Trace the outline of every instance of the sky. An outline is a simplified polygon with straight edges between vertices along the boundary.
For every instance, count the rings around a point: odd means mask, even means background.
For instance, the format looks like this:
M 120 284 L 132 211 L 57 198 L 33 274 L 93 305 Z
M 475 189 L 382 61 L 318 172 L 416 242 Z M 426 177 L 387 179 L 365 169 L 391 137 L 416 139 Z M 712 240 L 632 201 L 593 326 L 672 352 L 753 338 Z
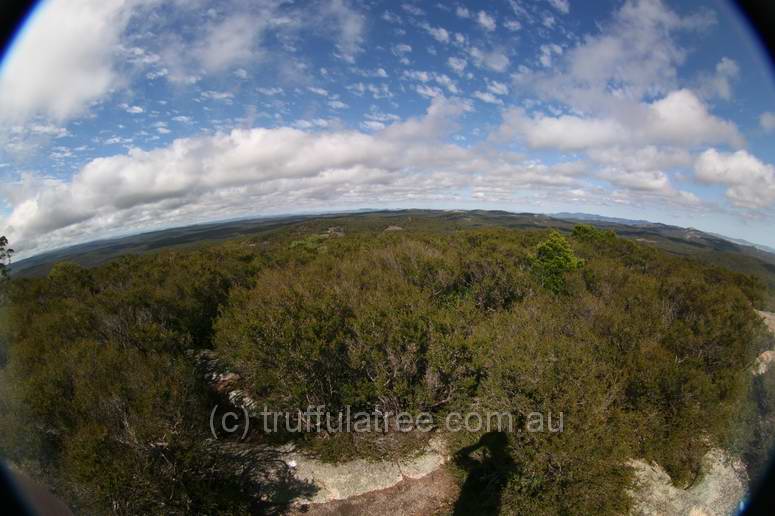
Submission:
M 21 257 L 76 243 L 199 222 L 268 215 L 375 208 L 499 209 L 517 212 L 586 212 L 694 227 L 775 247 L 775 85 L 769 61 L 743 20 L 726 2 L 523 0 L 439 2 L 362 0 L 50 0 L 40 3 L 0 63 L 0 229 Z

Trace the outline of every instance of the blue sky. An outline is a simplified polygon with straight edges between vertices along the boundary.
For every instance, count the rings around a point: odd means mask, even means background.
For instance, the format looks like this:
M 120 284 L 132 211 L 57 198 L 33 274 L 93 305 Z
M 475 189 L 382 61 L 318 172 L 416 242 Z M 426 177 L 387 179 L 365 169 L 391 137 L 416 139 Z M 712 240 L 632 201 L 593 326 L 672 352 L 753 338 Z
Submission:
M 42 3 L 17 37 L 0 68 L 0 228 L 22 256 L 88 240 L 189 223 L 255 215 L 362 208 L 484 208 L 539 212 L 581 211 L 691 226 L 775 246 L 775 86 L 767 59 L 740 17 L 724 2 L 505 0 L 498 2 L 405 2 L 366 0 L 283 1 L 279 0 L 50 0 Z

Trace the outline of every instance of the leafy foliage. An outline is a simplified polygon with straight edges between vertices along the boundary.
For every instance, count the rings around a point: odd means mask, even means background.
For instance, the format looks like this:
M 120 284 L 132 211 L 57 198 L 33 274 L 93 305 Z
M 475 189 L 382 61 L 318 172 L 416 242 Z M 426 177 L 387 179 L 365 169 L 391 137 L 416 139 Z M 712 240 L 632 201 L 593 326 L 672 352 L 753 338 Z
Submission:
M 4 236 L 0 236 L 0 281 L 7 280 L 8 276 L 8 268 L 10 260 L 14 253 L 14 250 L 8 247 L 8 239 Z
M 769 344 L 753 307 L 764 287 L 747 277 L 673 256 L 583 225 L 566 237 L 556 232 L 495 229 L 386 232 L 366 227 L 335 239 L 299 231 L 205 248 L 123 258 L 92 270 L 61 262 L 44 278 L 12 281 L 7 364 L 2 371 L 0 449 L 19 464 L 33 465 L 74 504 L 88 512 L 241 513 L 255 506 L 258 489 L 223 450 L 207 440 L 207 410 L 217 401 L 192 359 L 197 350 L 211 350 L 241 377 L 250 396 L 272 409 L 292 411 L 322 404 L 332 413 L 341 409 L 430 412 L 440 421 L 451 411 L 508 412 L 522 422 L 532 410 L 564 418 L 564 432 L 511 432 L 496 440 L 501 466 L 484 472 L 489 488 L 477 501 L 506 513 L 623 513 L 628 507 L 629 457 L 659 461 L 680 485 L 693 478 L 706 448 L 734 440 L 756 457 L 773 436 L 757 429 L 771 418 L 771 409 L 751 412 L 748 364 Z M 296 439 L 334 460 L 380 452 L 381 434 L 355 444 L 345 436 L 305 435 Z M 445 437 L 462 451 L 472 451 L 483 436 L 462 431 Z M 756 431 L 734 436 L 729 423 L 745 416 Z M 271 441 L 257 431 L 251 437 L 257 444 Z M 765 392 L 770 378 L 756 388 Z
M 555 294 L 559 294 L 565 290 L 565 280 L 564 275 L 581 267 L 582 261 L 577 258 L 566 239 L 558 231 L 551 231 L 547 239 L 540 243 L 533 258 L 533 267 L 543 286 Z

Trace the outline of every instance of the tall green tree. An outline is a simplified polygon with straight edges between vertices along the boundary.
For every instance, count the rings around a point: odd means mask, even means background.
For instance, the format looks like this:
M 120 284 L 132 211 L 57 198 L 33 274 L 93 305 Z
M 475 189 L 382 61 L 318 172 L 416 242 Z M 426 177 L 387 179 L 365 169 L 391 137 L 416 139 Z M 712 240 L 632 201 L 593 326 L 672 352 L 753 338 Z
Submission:
M 557 231 L 551 231 L 548 237 L 537 246 L 535 255 L 533 259 L 533 268 L 544 287 L 557 295 L 565 290 L 565 274 L 581 267 L 583 263 L 574 253 L 568 241 Z

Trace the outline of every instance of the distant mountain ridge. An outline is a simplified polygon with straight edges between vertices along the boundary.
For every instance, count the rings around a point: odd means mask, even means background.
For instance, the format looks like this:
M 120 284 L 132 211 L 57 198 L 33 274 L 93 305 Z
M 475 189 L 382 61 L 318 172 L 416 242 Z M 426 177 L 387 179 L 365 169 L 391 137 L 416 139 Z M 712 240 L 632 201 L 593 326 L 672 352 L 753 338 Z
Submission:
M 566 220 L 574 220 L 594 222 L 607 222 L 617 224 L 636 226 L 659 226 L 665 224 L 656 223 L 646 220 L 628 219 L 604 216 L 578 212 L 562 212 L 558 213 L 550 214 L 551 217 Z
M 693 228 L 682 228 L 679 226 L 674 226 L 661 223 L 657 223 L 646 220 L 628 219 L 602 216 L 593 214 L 569 212 L 562 212 L 549 215 L 552 217 L 565 220 L 573 220 L 593 222 L 605 222 L 632 226 L 651 227 L 661 227 L 683 229 L 698 231 Z M 765 252 L 775 254 L 775 248 L 760 244 L 753 243 L 743 239 L 729 237 L 721 234 L 710 232 L 701 232 L 709 235 L 726 240 L 733 243 L 758 249 Z

